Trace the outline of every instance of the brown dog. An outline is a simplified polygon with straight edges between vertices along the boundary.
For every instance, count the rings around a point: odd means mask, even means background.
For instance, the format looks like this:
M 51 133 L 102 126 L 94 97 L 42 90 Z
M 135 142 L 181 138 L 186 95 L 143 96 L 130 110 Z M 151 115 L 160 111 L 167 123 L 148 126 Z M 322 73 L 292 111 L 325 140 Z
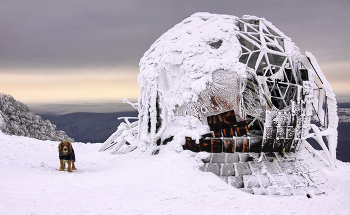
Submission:
M 75 159 L 75 154 L 71 143 L 67 141 L 62 141 L 58 146 L 59 156 L 60 162 L 60 166 L 59 171 L 64 171 L 65 169 L 65 163 L 69 164 L 68 165 L 68 169 L 67 170 L 68 172 L 72 172 L 72 170 L 76 170 L 75 163 L 74 165 Z

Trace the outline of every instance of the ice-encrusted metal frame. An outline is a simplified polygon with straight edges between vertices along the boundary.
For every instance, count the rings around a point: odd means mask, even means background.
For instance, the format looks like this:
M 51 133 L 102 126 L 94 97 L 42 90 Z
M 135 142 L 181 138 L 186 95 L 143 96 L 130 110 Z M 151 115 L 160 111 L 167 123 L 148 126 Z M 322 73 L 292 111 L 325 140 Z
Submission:
M 236 32 L 242 51 L 239 58 L 239 62 L 245 64 L 248 70 L 253 74 L 251 86 L 246 82 L 246 88 L 257 85 L 264 95 L 266 107 L 263 115 L 259 115 L 254 112 L 254 97 L 257 91 L 253 89 L 243 92 L 241 102 L 241 115 L 246 116 L 247 128 L 258 127 L 263 132 L 261 151 L 270 151 L 269 147 L 265 147 L 270 144 L 272 149 L 285 150 L 284 144 L 290 144 L 290 151 L 297 151 L 299 146 L 304 145 L 331 167 L 335 167 L 337 138 L 337 129 L 338 121 L 336 99 L 331 87 L 321 70 L 315 58 L 311 53 L 307 52 L 305 56 L 292 51 L 295 47 L 294 43 L 269 22 L 262 18 L 245 16 L 235 19 L 238 28 Z M 105 143 L 100 150 L 112 149 L 112 153 L 116 153 L 128 141 L 137 139 L 139 128 L 137 122 L 130 123 L 126 119 L 127 123 L 122 125 Z M 317 151 L 306 140 L 310 138 L 315 139 L 323 149 L 324 155 Z M 158 96 L 152 96 L 153 101 L 157 104 Z M 215 48 L 221 45 L 220 40 L 215 43 Z M 140 104 L 133 104 L 138 110 Z M 157 128 L 151 124 L 151 131 Z M 154 112 L 152 118 L 158 117 Z
M 260 82 L 261 86 L 271 99 L 271 103 L 276 108 L 266 112 L 265 122 L 259 122 L 259 125 L 264 124 L 263 147 L 267 144 L 280 144 L 284 141 L 290 142 L 291 146 L 295 150 L 302 144 L 306 145 L 313 153 L 317 155 L 331 167 L 335 167 L 337 138 L 337 133 L 338 117 L 336 111 L 337 106 L 335 96 L 329 83 L 324 76 L 314 56 L 310 53 L 306 51 L 306 56 L 301 55 L 299 61 L 292 60 L 292 56 L 287 54 L 286 49 L 290 48 L 289 41 L 285 41 L 284 37 L 263 19 L 243 18 L 237 20 L 237 25 L 240 29 L 237 33 L 242 49 L 242 53 L 238 61 L 247 65 L 247 67 L 252 68 L 257 76 L 263 77 Z M 324 151 L 325 157 L 321 155 L 305 140 L 312 138 L 318 142 Z M 254 117 L 249 122 L 248 129 L 258 119 Z M 292 143 L 289 139 L 293 139 Z

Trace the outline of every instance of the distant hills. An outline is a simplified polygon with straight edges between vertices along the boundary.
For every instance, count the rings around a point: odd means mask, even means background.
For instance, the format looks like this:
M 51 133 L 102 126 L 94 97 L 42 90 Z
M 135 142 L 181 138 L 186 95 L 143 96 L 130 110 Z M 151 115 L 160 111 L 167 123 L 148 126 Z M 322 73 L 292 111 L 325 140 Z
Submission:
M 119 112 L 136 111 L 133 107 L 128 104 L 115 102 L 116 103 L 90 103 L 68 104 L 28 104 L 28 105 L 32 111 L 38 114 L 54 114 L 61 115 L 65 114 L 82 112 L 93 113 L 112 113 Z M 132 103 L 136 99 L 131 99 Z
M 82 142 L 101 143 L 105 141 L 113 133 L 117 130 L 117 128 L 121 122 L 124 122 L 124 120 L 118 120 L 118 117 L 129 116 L 133 117 L 137 117 L 138 113 L 137 111 L 132 111 L 128 112 L 108 113 L 74 113 L 63 115 L 41 114 L 42 118 L 50 120 L 52 123 L 56 124 L 58 129 L 65 131 L 69 136 L 74 138 L 75 141 Z M 344 123 L 340 122 L 338 129 L 338 137 L 337 158 L 343 161 L 350 162 L 350 123 Z M 314 145 L 315 148 L 321 149 L 321 148 Z
M 338 104 L 338 108 L 350 108 L 350 103 L 338 103 L 337 106 Z
M 57 129 L 65 131 L 69 136 L 75 139 L 75 141 L 80 142 L 102 143 L 113 133 L 116 131 L 120 123 L 125 121 L 123 120 L 118 120 L 118 117 L 128 116 L 131 117 L 137 117 L 138 113 L 137 111 L 131 108 L 132 107 L 124 103 L 126 109 L 131 111 L 125 111 L 125 109 L 118 109 L 118 105 L 109 103 L 111 104 L 107 107 L 102 104 L 94 104 L 90 107 L 88 104 L 71 106 L 63 105 L 52 107 L 49 112 L 47 109 L 49 106 L 44 107 L 43 105 L 40 111 L 45 113 L 39 113 L 43 119 L 47 119 L 58 127 Z M 350 117 L 350 103 L 338 103 L 340 120 L 338 131 L 338 139 L 337 158 L 343 161 L 350 162 L 350 124 L 347 119 Z M 98 111 L 101 113 L 81 112 L 84 110 Z M 117 111 L 113 113 L 102 113 L 105 111 L 110 111 L 115 108 Z M 62 113 L 73 111 L 71 110 L 81 111 L 73 113 L 63 114 Z M 37 108 L 35 112 L 39 112 Z
M 127 112 L 107 113 L 88 113 L 84 112 L 72 113 L 62 115 L 52 114 L 41 114 L 41 118 L 50 120 L 50 122 L 54 123 L 59 129 L 64 130 L 67 134 L 76 140 L 74 141 L 88 143 L 86 142 L 97 143 L 103 143 L 110 135 L 116 131 L 120 123 L 125 121 L 123 120 L 118 120 L 118 117 L 138 117 L 138 111 L 125 111 Z
M 338 128 L 338 138 L 337 155 L 337 159 L 348 162 L 350 162 L 350 123 L 339 123 Z

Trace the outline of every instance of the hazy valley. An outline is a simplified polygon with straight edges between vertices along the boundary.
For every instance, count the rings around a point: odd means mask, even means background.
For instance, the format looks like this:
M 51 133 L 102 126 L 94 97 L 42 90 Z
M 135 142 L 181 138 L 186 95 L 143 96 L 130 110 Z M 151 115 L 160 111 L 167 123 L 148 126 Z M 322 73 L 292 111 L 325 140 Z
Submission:
M 126 111 L 128 112 L 105 113 L 95 113 L 81 112 L 65 114 L 61 115 L 53 114 L 40 114 L 43 119 L 47 119 L 57 126 L 58 129 L 66 132 L 68 136 L 72 137 L 77 142 L 81 142 L 88 143 L 86 142 L 97 143 L 103 143 L 110 135 L 116 131 L 120 123 L 125 121 L 122 119 L 118 121 L 118 117 L 122 117 L 126 116 L 131 117 L 137 117 L 138 114 L 137 111 Z

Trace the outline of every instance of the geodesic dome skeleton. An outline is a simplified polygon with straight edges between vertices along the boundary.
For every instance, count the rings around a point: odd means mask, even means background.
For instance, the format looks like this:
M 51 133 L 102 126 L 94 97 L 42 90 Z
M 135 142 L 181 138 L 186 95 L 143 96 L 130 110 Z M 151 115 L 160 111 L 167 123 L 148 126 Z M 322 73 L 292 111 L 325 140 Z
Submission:
M 201 151 L 214 152 L 278 152 L 297 151 L 301 144 L 305 145 L 329 165 L 334 168 L 337 140 L 337 130 L 338 118 L 336 112 L 336 100 L 330 85 L 324 76 L 314 56 L 307 51 L 305 57 L 290 39 L 264 18 L 249 16 L 238 17 L 205 13 L 196 13 L 175 26 L 161 36 L 141 58 L 138 80 L 141 87 L 141 94 L 136 104 L 132 104 L 139 112 L 138 121 L 131 123 L 126 118 L 126 123 L 122 123 L 116 132 L 102 145 L 101 150 L 111 149 L 113 154 L 126 144 L 152 150 L 171 144 L 177 151 L 188 149 L 197 152 Z M 324 150 L 326 157 L 322 156 L 308 144 L 307 138 L 314 138 Z

